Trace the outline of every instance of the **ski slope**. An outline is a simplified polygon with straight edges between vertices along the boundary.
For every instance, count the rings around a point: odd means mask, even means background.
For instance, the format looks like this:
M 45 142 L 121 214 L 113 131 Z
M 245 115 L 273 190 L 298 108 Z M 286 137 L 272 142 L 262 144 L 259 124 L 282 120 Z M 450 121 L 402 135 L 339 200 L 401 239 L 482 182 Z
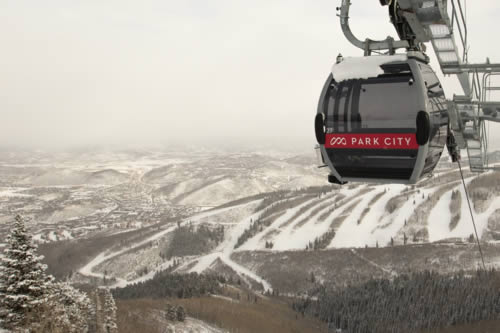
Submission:
M 182 224 L 189 222 L 193 225 L 224 226 L 224 240 L 207 253 L 186 258 L 176 271 L 201 273 L 213 269 L 218 261 L 225 264 L 245 280 L 249 279 L 261 284 L 265 290 L 272 290 L 272 285 L 257 272 L 258 267 L 247 267 L 232 260 L 233 253 L 240 251 L 302 251 L 324 237 L 329 236 L 320 249 L 350 248 L 356 253 L 355 248 L 398 245 L 415 242 L 424 243 L 458 239 L 466 239 L 473 233 L 473 229 L 463 187 L 457 179 L 450 181 L 445 177 L 451 173 L 442 171 L 436 179 L 428 181 L 416 186 L 385 184 L 356 184 L 340 187 L 332 187 L 328 192 L 315 195 L 290 192 L 286 198 L 278 198 L 274 201 L 266 202 L 268 206 L 262 207 L 263 200 L 261 199 L 233 206 L 200 212 L 184 220 Z M 171 226 L 141 241 L 115 252 L 102 252 L 80 270 L 80 274 L 96 277 L 104 277 L 101 273 L 95 272 L 95 268 L 106 261 L 111 260 L 153 241 L 163 239 L 178 226 Z M 500 198 L 495 197 L 481 213 L 474 211 L 480 238 L 487 232 L 489 219 L 500 207 Z M 167 268 L 173 262 L 165 261 L 161 265 L 151 268 L 146 275 L 132 281 L 117 278 L 116 287 L 152 278 L 156 272 Z M 454 228 L 450 227 L 452 217 L 459 212 L 451 212 L 452 193 L 457 190 L 461 198 L 459 209 L 460 217 Z M 273 210 L 271 214 L 267 214 L 259 228 L 251 228 L 268 209 Z M 242 244 L 238 241 L 247 230 L 252 230 L 252 234 L 244 239 Z M 467 186 L 474 180 L 475 176 L 469 175 L 466 181 Z M 298 202 L 294 205 L 279 205 L 287 202 Z

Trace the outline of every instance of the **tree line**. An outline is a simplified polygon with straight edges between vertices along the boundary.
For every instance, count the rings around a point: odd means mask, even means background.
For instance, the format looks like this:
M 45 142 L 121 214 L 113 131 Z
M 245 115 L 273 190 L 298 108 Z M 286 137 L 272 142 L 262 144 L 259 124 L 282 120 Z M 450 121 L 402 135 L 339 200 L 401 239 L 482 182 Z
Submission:
M 123 299 L 148 298 L 161 298 L 170 297 L 185 298 L 198 297 L 210 294 L 216 294 L 222 292 L 222 284 L 226 283 L 226 279 L 220 275 L 210 275 L 194 273 L 184 274 L 172 274 L 168 272 L 158 272 L 152 279 L 127 286 L 123 288 L 117 288 L 112 291 L 116 298 Z
M 303 314 L 310 314 L 327 323 L 329 327 L 343 332 L 356 333 L 399 332 L 417 332 L 423 330 L 462 324 L 468 324 L 483 320 L 498 319 L 500 314 L 500 274 L 495 271 L 477 271 L 471 276 L 462 272 L 449 276 L 441 275 L 428 271 L 399 276 L 391 280 L 387 279 L 374 279 L 360 285 L 337 289 L 321 286 L 315 299 L 308 298 L 295 301 L 292 305 L 295 310 Z
M 195 227 L 190 223 L 184 226 L 180 226 L 173 232 L 173 236 L 171 240 L 167 245 L 160 253 L 160 257 L 169 260 L 173 257 L 181 257 L 185 256 L 196 255 L 207 252 L 214 248 L 224 240 L 224 226 L 211 227 L 206 225 L 202 225 Z

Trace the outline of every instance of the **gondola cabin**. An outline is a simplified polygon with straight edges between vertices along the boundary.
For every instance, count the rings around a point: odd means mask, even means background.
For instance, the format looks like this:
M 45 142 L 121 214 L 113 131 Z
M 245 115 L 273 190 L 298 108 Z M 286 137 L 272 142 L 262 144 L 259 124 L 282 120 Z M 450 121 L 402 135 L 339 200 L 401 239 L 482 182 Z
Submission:
M 330 169 L 329 182 L 341 184 L 351 181 L 414 184 L 433 171 L 439 160 L 446 142 L 448 131 L 448 117 L 447 104 L 443 90 L 437 77 L 424 56 L 412 57 L 404 55 L 372 56 L 357 58 L 347 58 L 334 65 L 322 91 L 315 121 L 316 138 L 319 144 L 322 160 Z

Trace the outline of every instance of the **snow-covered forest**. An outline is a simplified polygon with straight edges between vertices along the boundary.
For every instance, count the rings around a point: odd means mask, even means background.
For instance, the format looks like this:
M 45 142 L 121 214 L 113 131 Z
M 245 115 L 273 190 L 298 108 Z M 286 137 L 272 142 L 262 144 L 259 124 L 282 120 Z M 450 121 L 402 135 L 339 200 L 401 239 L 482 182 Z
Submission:
M 54 277 L 46 273 L 46 266 L 41 261 L 42 257 L 37 254 L 37 249 L 32 241 L 32 237 L 26 229 L 25 222 L 21 216 L 17 215 L 12 229 L 7 239 L 7 245 L 0 260 L 0 327 L 14 331 L 41 332 L 88 332 L 90 327 L 95 326 L 92 318 L 95 313 L 95 307 L 87 295 L 67 283 L 55 281 Z M 107 304 L 108 316 L 111 320 L 110 327 L 115 327 L 115 331 L 109 329 L 108 332 L 116 332 L 115 314 L 114 301 L 108 290 Z
M 500 293 L 498 289 L 500 282 L 500 274 L 495 271 L 483 271 L 479 270 L 470 277 L 463 272 L 449 276 L 444 276 L 428 271 L 399 276 L 392 279 L 374 279 L 360 285 L 339 289 L 331 289 L 322 286 L 318 291 L 315 299 L 306 298 L 298 301 L 293 304 L 294 309 L 302 314 L 307 313 L 319 318 L 327 323 L 329 327 L 351 333 L 416 332 L 442 327 L 473 323 L 478 321 L 495 319 L 500 316 Z

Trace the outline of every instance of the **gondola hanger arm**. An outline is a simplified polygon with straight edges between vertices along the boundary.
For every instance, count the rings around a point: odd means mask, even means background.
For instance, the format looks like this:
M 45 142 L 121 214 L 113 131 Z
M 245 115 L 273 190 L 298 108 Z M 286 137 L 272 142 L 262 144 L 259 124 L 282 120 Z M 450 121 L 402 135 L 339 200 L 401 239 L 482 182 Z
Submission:
M 353 34 L 349 24 L 349 12 L 351 4 L 351 0 L 342 0 L 342 4 L 340 8 L 336 8 L 338 10 L 340 9 L 340 17 L 341 27 L 344 34 L 347 39 L 355 46 L 365 51 L 365 55 L 369 55 L 373 51 L 385 50 L 389 50 L 389 54 L 393 54 L 396 49 L 404 48 L 408 49 L 410 46 L 407 40 L 395 40 L 391 37 L 387 37 L 385 40 L 377 41 L 378 40 L 365 39 L 365 41 L 360 40 Z

